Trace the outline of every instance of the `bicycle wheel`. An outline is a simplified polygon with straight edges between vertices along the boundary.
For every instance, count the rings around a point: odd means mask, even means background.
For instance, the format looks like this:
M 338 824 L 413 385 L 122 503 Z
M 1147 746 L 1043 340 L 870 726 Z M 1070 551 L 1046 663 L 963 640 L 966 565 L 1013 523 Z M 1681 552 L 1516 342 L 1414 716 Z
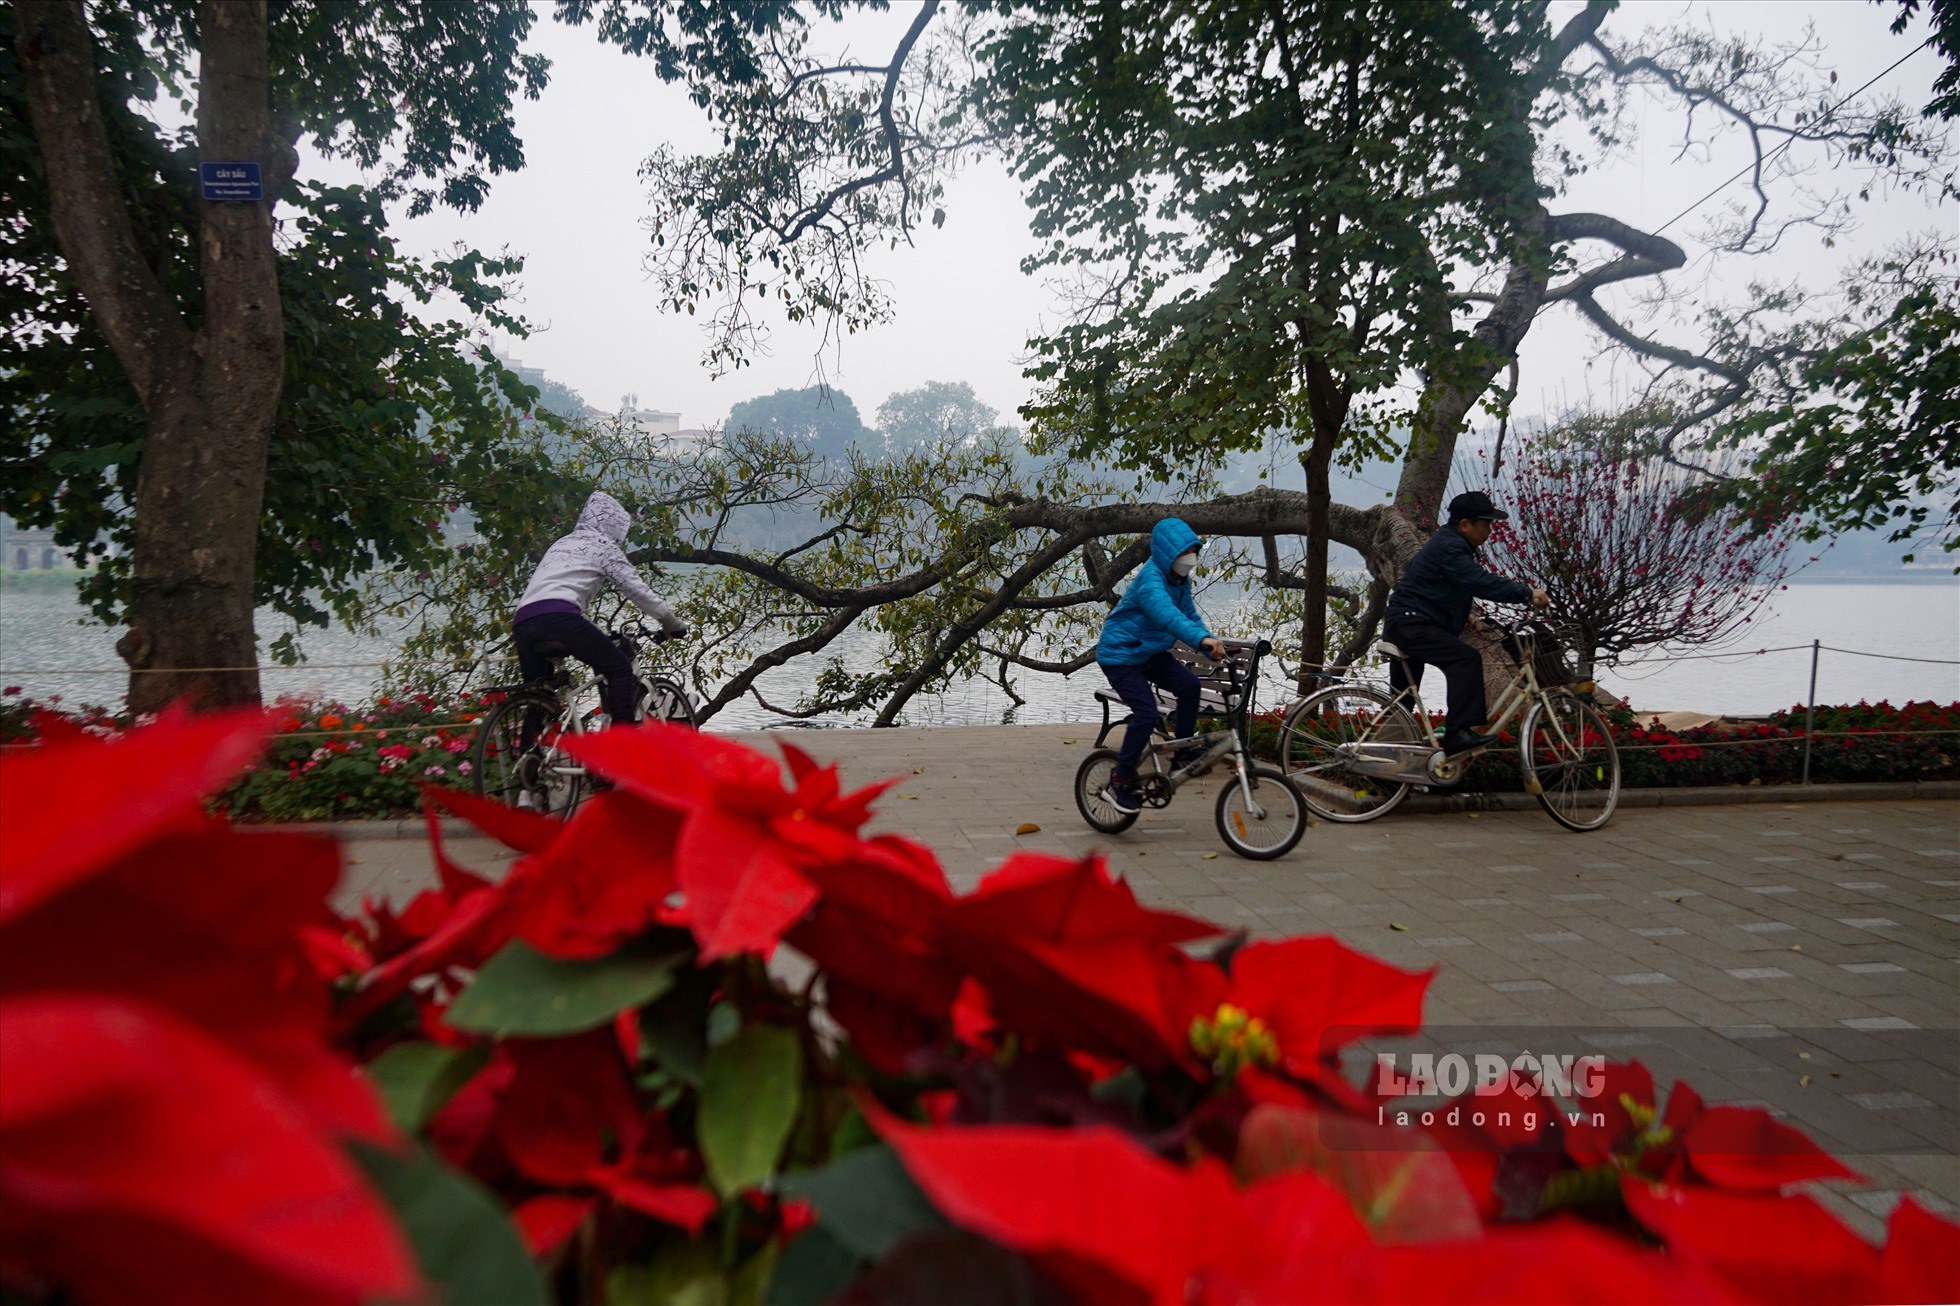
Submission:
M 692 727 L 696 725 L 695 713 L 688 694 L 676 680 L 663 676 L 642 678 L 641 714 L 644 721 L 661 721 Z
M 1292 709 L 1282 726 L 1280 756 L 1283 772 L 1293 782 L 1314 814 L 1334 822 L 1355 823 L 1371 820 L 1388 813 L 1406 797 L 1410 784 L 1361 773 L 1350 766 L 1358 747 L 1373 743 L 1411 744 L 1423 741 L 1416 719 L 1387 693 L 1362 685 L 1337 685 L 1312 694 Z
M 1258 764 L 1247 767 L 1250 787 L 1235 773 L 1219 793 L 1215 811 L 1217 827 L 1225 843 L 1238 855 L 1255 860 L 1272 860 L 1295 848 L 1306 828 L 1307 806 L 1299 789 L 1277 768 Z
M 472 775 L 477 794 L 516 807 L 568 817 L 581 798 L 581 773 L 557 745 L 561 734 L 559 701 L 549 694 L 517 694 L 496 705 L 480 724 L 471 754 Z
M 1075 801 L 1086 822 L 1101 833 L 1112 834 L 1128 829 L 1137 819 L 1139 812 L 1122 812 L 1105 796 L 1104 791 L 1114 771 L 1118 756 L 1115 750 L 1099 749 L 1090 753 L 1079 766 L 1074 783 Z
M 1520 752 L 1526 790 L 1535 794 L 1547 813 L 1567 828 L 1582 832 L 1597 829 L 1607 823 L 1615 809 L 1620 789 L 1621 773 L 1617 750 L 1604 717 L 1595 705 L 1571 693 L 1553 693 L 1543 696 L 1524 719 L 1520 736 Z

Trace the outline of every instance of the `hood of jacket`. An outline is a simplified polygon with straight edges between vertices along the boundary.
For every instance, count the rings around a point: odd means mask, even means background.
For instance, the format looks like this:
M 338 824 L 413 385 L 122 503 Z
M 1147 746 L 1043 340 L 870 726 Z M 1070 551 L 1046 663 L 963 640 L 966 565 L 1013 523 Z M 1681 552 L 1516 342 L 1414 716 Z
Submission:
M 1167 580 L 1177 580 L 1171 566 L 1175 560 L 1199 541 L 1199 536 L 1182 520 L 1174 517 L 1162 520 L 1153 527 L 1151 534 L 1151 555 L 1153 563 L 1160 569 Z
M 577 529 L 597 531 L 622 547 L 632 522 L 631 514 L 614 498 L 604 491 L 595 491 L 589 496 L 582 509 L 577 522 Z

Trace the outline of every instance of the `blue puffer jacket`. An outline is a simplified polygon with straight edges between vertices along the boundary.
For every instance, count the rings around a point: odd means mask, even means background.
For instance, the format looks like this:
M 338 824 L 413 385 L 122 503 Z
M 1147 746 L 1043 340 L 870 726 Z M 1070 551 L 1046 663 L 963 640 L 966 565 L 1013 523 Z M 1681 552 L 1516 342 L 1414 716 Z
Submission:
M 1212 634 L 1196 613 L 1190 581 L 1176 577 L 1171 570 L 1176 559 L 1200 539 L 1182 520 L 1170 517 L 1156 524 L 1151 533 L 1151 556 L 1137 572 L 1107 620 L 1097 646 L 1097 662 L 1116 666 L 1139 665 L 1181 640 L 1195 649 Z

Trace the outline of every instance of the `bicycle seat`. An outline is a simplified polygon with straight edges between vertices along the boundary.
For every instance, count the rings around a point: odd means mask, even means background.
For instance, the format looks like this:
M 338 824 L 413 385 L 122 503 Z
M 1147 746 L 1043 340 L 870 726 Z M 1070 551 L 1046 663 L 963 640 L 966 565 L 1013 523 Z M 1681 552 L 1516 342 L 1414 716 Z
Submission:
M 1377 641 L 1377 647 L 1384 655 L 1398 659 L 1406 659 L 1407 655 L 1398 645 L 1386 639 Z

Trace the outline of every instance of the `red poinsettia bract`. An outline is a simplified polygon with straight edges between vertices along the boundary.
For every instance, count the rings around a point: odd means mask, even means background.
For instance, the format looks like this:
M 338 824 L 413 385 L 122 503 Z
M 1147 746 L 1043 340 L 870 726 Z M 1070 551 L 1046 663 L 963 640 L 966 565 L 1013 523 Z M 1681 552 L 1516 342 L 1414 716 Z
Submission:
M 1568 1221 L 1474 1239 L 1401 1247 L 1375 1246 L 1341 1190 L 1309 1170 L 1286 1171 L 1238 1187 L 1223 1164 L 1206 1156 L 1189 1168 L 1162 1160 L 1110 1128 L 1048 1129 L 1009 1126 L 929 1129 L 908 1125 L 878 1113 L 878 1128 L 936 1207 L 954 1223 L 1034 1258 L 1079 1301 L 1090 1303 L 1148 1302 L 1161 1306 L 1239 1306 L 1306 1299 L 1351 1302 L 1685 1302 L 1725 1300 L 1722 1289 L 1653 1253 L 1644 1253 L 1610 1235 Z
M 0 1047 L 0 1279 L 68 1291 L 85 1301 L 203 1302 L 216 1299 L 340 1303 L 417 1291 L 412 1259 L 388 1212 L 339 1147 L 338 1136 L 388 1137 L 373 1090 L 325 1044 L 328 1006 L 301 931 L 331 922 L 323 903 L 339 871 L 332 842 L 304 836 L 238 833 L 203 816 L 199 800 L 254 755 L 265 724 L 251 713 L 165 720 L 114 739 L 68 738 L 0 760 Z

